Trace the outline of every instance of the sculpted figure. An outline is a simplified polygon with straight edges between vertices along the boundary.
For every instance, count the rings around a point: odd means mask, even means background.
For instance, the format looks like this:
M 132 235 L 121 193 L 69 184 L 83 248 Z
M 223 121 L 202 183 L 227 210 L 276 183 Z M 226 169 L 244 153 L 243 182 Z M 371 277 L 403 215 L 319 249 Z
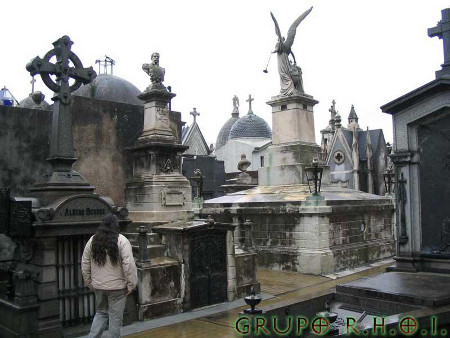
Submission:
M 235 94 L 232 100 L 233 102 L 233 112 L 238 112 L 239 110 L 239 99 Z
M 275 25 L 275 31 L 278 37 L 278 41 L 274 50 L 273 53 L 277 53 L 278 66 L 278 70 L 280 77 L 280 81 L 281 89 L 280 94 L 283 96 L 288 96 L 300 93 L 304 93 L 301 68 L 297 66 L 294 54 L 292 52 L 291 48 L 293 44 L 297 28 L 301 21 L 311 12 L 312 8 L 311 7 L 295 20 L 288 31 L 287 39 L 281 36 L 281 32 L 277 21 L 271 12 L 271 15 Z M 289 59 L 289 55 L 292 55 L 293 61 L 292 63 Z
M 160 55 L 156 52 L 151 55 L 151 61 L 153 61 L 149 64 L 144 64 L 143 63 L 142 68 L 150 77 L 152 85 L 149 87 L 158 86 L 163 86 L 162 83 L 164 81 L 165 69 L 159 66 L 159 61 Z

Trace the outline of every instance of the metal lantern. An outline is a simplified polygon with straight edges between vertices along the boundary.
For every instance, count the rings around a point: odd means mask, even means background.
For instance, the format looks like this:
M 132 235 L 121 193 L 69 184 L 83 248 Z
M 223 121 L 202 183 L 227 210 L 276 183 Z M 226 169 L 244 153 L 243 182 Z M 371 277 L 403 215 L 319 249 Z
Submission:
M 311 167 L 307 167 L 305 168 L 306 176 L 308 182 L 308 186 L 310 191 L 314 196 L 318 196 L 320 192 L 321 184 L 322 179 L 323 167 L 319 166 L 319 162 L 317 158 L 314 158 Z M 314 182 L 314 193 L 312 190 L 311 183 Z
M 392 194 L 390 193 L 393 192 L 393 188 L 395 181 L 394 176 L 394 172 L 393 167 L 394 166 L 390 165 L 385 172 L 384 174 L 383 172 L 383 178 L 385 186 L 386 191 L 388 194 Z

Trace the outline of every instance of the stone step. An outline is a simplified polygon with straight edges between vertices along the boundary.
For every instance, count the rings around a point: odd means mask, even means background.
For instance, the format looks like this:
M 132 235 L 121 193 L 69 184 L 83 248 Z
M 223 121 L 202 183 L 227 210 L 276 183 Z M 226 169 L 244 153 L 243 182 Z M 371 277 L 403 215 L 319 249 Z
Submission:
M 147 233 L 147 243 L 150 245 L 157 245 L 161 244 L 161 242 L 160 235 L 156 233 Z M 133 246 L 134 245 L 138 245 L 138 243 L 139 233 L 131 232 L 133 233 L 122 233 L 123 235 L 129 239 Z
M 149 245 L 147 246 L 149 258 L 152 259 L 159 257 L 164 257 L 164 253 L 165 247 L 164 245 Z M 132 248 L 134 257 L 137 258 L 139 254 L 139 246 L 137 245 L 133 245 Z

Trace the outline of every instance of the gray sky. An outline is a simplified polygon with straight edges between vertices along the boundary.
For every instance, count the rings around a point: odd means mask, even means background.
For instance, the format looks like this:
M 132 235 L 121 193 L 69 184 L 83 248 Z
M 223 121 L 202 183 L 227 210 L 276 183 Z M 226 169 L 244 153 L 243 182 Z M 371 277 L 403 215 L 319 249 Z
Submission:
M 25 68 L 26 63 L 38 54 L 41 58 L 52 46 L 52 42 L 67 34 L 74 42 L 72 49 L 86 66 L 95 66 L 95 60 L 107 54 L 117 62 L 113 74 L 128 80 L 142 90 L 148 86 L 149 78 L 141 69 L 142 64 L 150 62 L 150 53 L 157 51 L 161 53 L 160 65 L 166 69 L 165 85 L 171 85 L 177 95 L 172 102 L 172 109 L 182 112 L 183 120 L 190 124 L 193 118 L 188 114 L 195 106 L 201 115 L 197 120 L 208 143 L 215 143 L 219 129 L 231 115 L 233 95 L 238 95 L 241 103 L 241 115 L 247 113 L 248 107 L 245 101 L 250 93 L 255 99 L 252 104 L 253 111 L 271 124 L 271 109 L 265 102 L 279 93 L 279 82 L 275 55 L 271 58 L 268 75 L 262 72 L 277 40 L 270 12 L 274 13 L 284 37 L 291 23 L 310 6 L 314 6 L 313 11 L 298 27 L 293 49 L 298 65 L 302 68 L 305 92 L 319 101 L 315 108 L 316 143 L 320 143 L 320 130 L 327 126 L 330 115 L 328 111 L 333 98 L 346 126 L 350 106 L 354 104 L 362 127 L 383 128 L 387 142 L 392 140 L 392 123 L 389 115 L 381 113 L 380 106 L 434 79 L 434 73 L 443 62 L 442 40 L 427 37 L 427 28 L 434 27 L 441 18 L 441 10 L 449 6 L 448 0 L 304 0 L 252 1 L 248 0 L 206 1 L 185 0 L 151 1 L 32 1 L 14 0 L 4 4 L 0 24 L 3 37 L 0 58 L 0 86 L 6 85 L 20 102 L 31 92 L 30 77 Z M 50 102 L 51 94 L 38 77 L 35 89 L 43 91 Z

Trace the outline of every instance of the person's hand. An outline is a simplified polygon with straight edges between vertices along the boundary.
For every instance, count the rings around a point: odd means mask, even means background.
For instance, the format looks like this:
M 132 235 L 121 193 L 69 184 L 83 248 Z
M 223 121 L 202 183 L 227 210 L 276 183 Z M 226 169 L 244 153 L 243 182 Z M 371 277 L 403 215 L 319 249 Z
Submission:
M 126 296 L 127 294 L 127 296 L 133 292 L 135 290 L 127 290 Z

